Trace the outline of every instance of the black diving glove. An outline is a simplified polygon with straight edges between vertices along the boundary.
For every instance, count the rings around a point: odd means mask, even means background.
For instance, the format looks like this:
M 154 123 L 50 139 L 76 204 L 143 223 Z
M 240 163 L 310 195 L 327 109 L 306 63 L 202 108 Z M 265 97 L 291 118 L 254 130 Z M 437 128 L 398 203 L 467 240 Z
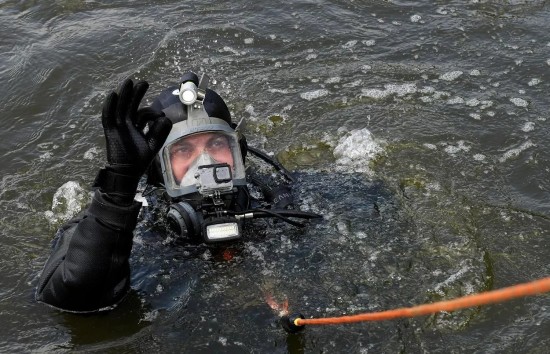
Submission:
M 102 120 L 106 141 L 108 165 L 100 171 L 94 183 L 94 187 L 98 187 L 104 193 L 115 203 L 129 206 L 134 198 L 139 180 L 164 143 L 172 127 L 172 123 L 163 113 L 154 111 L 150 108 L 137 109 L 148 88 L 148 82 L 141 81 L 134 85 L 132 79 L 126 79 L 117 93 L 113 92 L 106 98 L 102 112 Z M 148 123 L 149 128 L 147 133 L 142 132 Z

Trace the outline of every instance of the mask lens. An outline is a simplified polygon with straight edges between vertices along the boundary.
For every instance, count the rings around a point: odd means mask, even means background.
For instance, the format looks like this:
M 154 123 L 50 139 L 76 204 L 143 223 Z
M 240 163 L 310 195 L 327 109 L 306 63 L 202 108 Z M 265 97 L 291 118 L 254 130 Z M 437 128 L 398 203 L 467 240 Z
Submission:
M 228 182 L 234 178 L 239 179 L 244 179 L 244 168 L 238 142 L 237 135 L 233 133 L 218 131 L 207 131 L 186 136 L 176 140 L 166 146 L 164 151 L 164 157 L 166 168 L 167 180 L 171 182 L 170 187 L 175 190 L 197 185 L 197 179 L 199 175 L 199 168 L 211 165 L 224 165 L 227 167 L 219 167 L 215 169 L 213 178 L 218 182 Z

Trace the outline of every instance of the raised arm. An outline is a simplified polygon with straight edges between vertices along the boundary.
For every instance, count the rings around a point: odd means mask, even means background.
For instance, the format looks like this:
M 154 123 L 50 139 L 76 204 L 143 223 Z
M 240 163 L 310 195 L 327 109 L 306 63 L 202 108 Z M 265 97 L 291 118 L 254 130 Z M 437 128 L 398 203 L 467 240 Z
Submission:
M 139 180 L 161 147 L 170 131 L 172 122 L 162 114 L 147 108 L 137 109 L 149 85 L 143 81 L 136 84 L 127 79 L 122 85 L 118 93 L 112 92 L 105 101 L 102 113 L 102 124 L 105 132 L 108 164 L 99 173 L 94 184 L 96 188 L 92 202 L 82 216 L 69 222 L 59 230 L 53 250 L 40 277 L 36 293 L 36 300 L 64 310 L 78 312 L 91 312 L 109 308 L 119 302 L 124 296 L 129 288 L 130 271 L 129 261 L 132 245 L 133 233 L 141 205 L 134 198 Z M 144 134 L 144 128 L 148 124 L 148 131 Z

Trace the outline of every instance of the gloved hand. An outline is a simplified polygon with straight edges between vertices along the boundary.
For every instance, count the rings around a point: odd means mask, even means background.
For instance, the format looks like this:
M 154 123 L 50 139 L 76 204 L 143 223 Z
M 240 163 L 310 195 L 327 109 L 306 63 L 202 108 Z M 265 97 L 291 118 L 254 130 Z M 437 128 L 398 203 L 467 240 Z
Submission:
M 123 204 L 129 204 L 133 200 L 139 180 L 164 143 L 172 127 L 172 122 L 161 113 L 148 108 L 137 109 L 148 88 L 148 82 L 141 81 L 134 85 L 133 80 L 127 79 L 122 85 L 118 93 L 112 92 L 107 98 L 104 104 L 102 114 L 102 122 L 106 140 L 108 165 L 97 176 L 94 186 L 99 187 L 102 192 L 106 193 L 116 202 Z M 149 129 L 146 134 L 142 131 L 149 122 Z

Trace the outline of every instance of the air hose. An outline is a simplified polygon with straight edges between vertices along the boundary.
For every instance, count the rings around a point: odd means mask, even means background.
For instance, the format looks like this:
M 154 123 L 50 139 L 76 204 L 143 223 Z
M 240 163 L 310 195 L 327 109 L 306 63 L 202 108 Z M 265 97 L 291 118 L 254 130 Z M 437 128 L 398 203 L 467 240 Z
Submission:
M 283 166 L 268 155 L 260 150 L 250 146 L 249 147 L 248 145 L 247 150 L 251 152 L 256 156 L 266 162 L 270 164 L 274 167 L 281 173 L 290 181 L 293 182 L 295 181 L 290 172 Z
M 337 317 L 304 319 L 306 318 L 300 313 L 290 315 L 286 315 L 281 318 L 281 326 L 289 333 L 296 333 L 304 329 L 304 325 L 322 325 L 352 323 L 358 322 L 390 320 L 400 318 L 410 318 L 432 314 L 444 311 L 449 312 L 465 308 L 498 303 L 522 297 L 550 292 L 550 277 L 541 279 L 500 289 L 477 294 L 470 295 L 455 299 L 405 308 L 401 308 L 384 311 Z
M 307 226 L 305 224 L 291 220 L 289 217 L 292 217 L 306 219 L 322 218 L 322 216 L 318 214 L 307 212 L 295 210 L 281 209 L 264 209 L 259 208 L 255 209 L 252 209 L 240 212 L 227 212 L 227 214 L 237 216 L 235 217 L 250 218 L 260 218 L 273 217 L 277 218 L 294 226 L 301 227 Z

